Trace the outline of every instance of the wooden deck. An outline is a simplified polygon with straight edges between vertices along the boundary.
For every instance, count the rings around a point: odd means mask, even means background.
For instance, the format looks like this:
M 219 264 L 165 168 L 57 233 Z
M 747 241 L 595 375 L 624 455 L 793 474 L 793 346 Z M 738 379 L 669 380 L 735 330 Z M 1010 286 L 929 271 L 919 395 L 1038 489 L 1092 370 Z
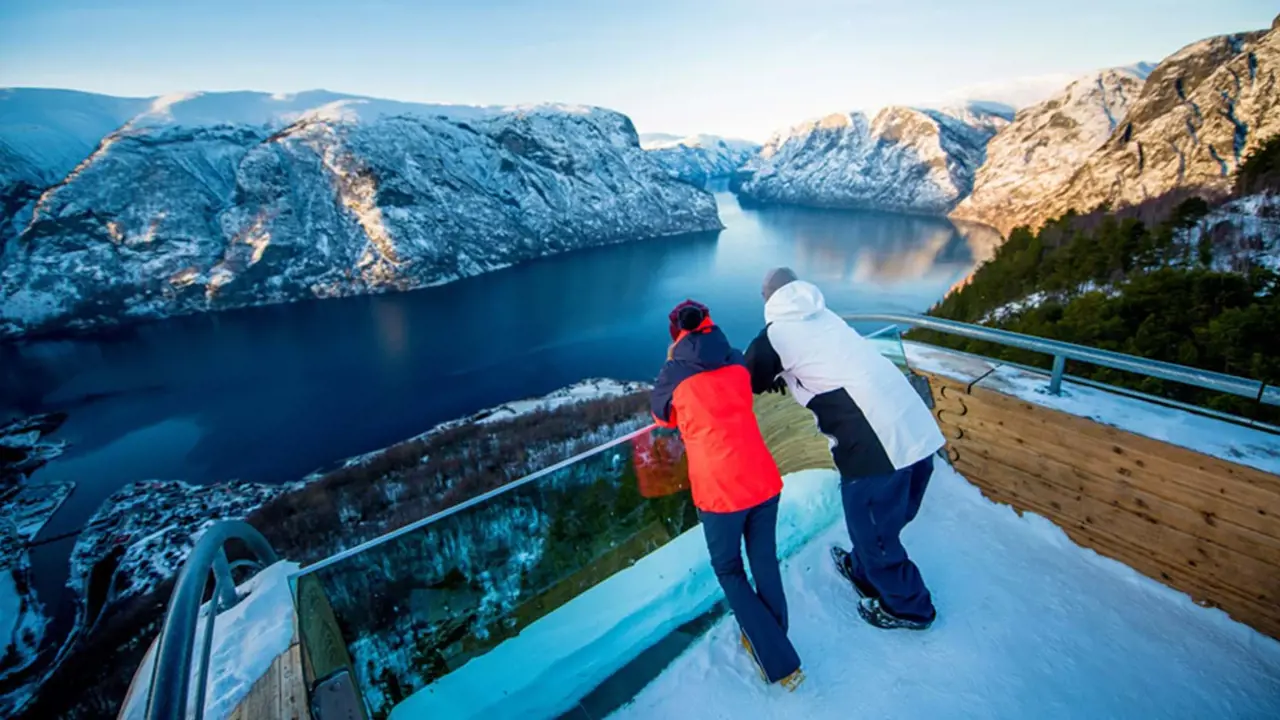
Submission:
M 286 652 L 277 657 L 266 674 L 256 682 L 245 699 L 231 714 L 230 720 L 311 720 L 304 679 L 300 645 L 295 641 Z

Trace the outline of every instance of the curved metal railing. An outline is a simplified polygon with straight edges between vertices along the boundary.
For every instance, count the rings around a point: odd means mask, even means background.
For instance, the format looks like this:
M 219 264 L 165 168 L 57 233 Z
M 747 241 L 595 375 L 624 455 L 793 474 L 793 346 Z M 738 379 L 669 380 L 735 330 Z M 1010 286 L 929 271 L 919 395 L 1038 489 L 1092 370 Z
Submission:
M 211 526 L 201 537 L 184 563 L 177 577 L 157 643 L 156 658 L 146 705 L 145 720 L 180 720 L 187 717 L 196 635 L 202 613 L 206 615 L 203 629 L 199 665 L 195 680 L 194 718 L 201 720 L 204 708 L 208 666 L 216 616 L 238 602 L 232 571 L 233 566 L 250 565 L 260 569 L 277 561 L 277 555 L 269 543 L 255 528 L 243 521 L 220 521 Z M 248 548 L 252 558 L 231 563 L 227 558 L 226 546 L 229 541 L 238 541 Z M 212 596 L 206 607 L 204 600 L 211 577 L 214 582 Z
M 1165 362 L 982 326 L 920 315 L 888 313 L 842 315 L 846 321 L 863 323 L 882 322 L 925 329 L 1049 355 L 1054 358 L 1049 387 L 1050 394 L 1059 394 L 1065 370 L 1065 361 L 1069 359 L 1248 398 L 1270 405 L 1280 405 L 1280 387 L 1267 385 L 1259 381 Z

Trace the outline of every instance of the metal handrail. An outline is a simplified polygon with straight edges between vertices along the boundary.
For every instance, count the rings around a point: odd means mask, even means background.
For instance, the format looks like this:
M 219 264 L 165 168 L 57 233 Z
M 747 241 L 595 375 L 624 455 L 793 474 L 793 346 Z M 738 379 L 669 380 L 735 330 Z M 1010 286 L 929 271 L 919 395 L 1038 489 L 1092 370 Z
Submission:
M 177 577 L 157 644 L 156 659 L 149 690 L 145 716 L 146 720 L 182 720 L 187 714 L 195 637 L 211 575 L 214 581 L 212 597 L 207 606 L 198 674 L 196 679 L 195 718 L 201 720 L 204 709 L 208 667 L 216 615 L 239 602 L 226 551 L 228 541 L 241 541 L 253 556 L 249 562 L 260 569 L 278 561 L 277 555 L 267 540 L 250 524 L 238 521 L 218 521 L 202 535 L 189 555 Z M 246 561 L 238 560 L 237 567 Z
M 508 493 L 589 457 L 649 433 L 658 428 L 657 424 L 650 424 L 563 460 L 455 505 L 320 560 L 301 569 L 290 576 L 291 582 L 299 578 L 316 572 L 414 531 L 479 504 L 486 502 L 494 497 Z
M 848 322 L 883 322 L 920 328 L 1050 355 L 1055 359 L 1050 377 L 1049 393 L 1059 395 L 1065 370 L 1065 361 L 1069 359 L 1248 398 L 1268 405 L 1280 405 L 1280 387 L 1267 385 L 1256 380 L 1155 360 L 987 327 L 920 315 L 889 313 L 849 314 L 841 317 Z

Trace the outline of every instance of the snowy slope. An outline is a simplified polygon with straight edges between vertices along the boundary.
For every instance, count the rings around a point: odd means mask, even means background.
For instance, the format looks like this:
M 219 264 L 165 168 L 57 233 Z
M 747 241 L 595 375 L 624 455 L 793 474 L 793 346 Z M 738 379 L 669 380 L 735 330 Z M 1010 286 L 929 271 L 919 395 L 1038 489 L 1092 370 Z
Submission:
M 783 565 L 793 640 L 808 678 L 794 694 L 763 684 L 739 643 L 736 622 L 728 616 L 612 717 L 618 720 L 675 717 L 848 719 L 855 718 L 1262 718 L 1280 715 L 1280 643 L 1228 618 L 1222 611 L 1197 606 L 1190 598 L 1071 542 L 1064 532 L 1042 517 L 993 503 L 947 465 L 938 464 L 918 518 L 904 531 L 903 540 L 932 590 L 940 617 L 928 632 L 883 631 L 860 620 L 850 586 L 832 568 L 827 547 L 848 544 L 847 530 L 835 526 Z
M 960 108 L 942 110 L 887 107 L 871 118 L 860 112 L 828 115 L 774 135 L 742 171 L 752 173 L 737 189 L 742 197 L 759 202 L 889 210 L 944 215 L 971 191 L 975 172 L 984 161 L 986 143 L 1010 120 L 1006 115 L 977 104 Z
M 1089 211 L 1106 202 L 1113 207 L 1136 205 L 1174 190 L 1193 191 L 1207 196 L 1226 194 L 1234 171 L 1249 152 L 1280 131 L 1280 28 L 1269 31 L 1213 37 L 1192 44 L 1165 59 L 1152 71 L 1136 101 L 1131 102 L 1127 116 L 1098 150 L 1091 154 L 1068 181 L 1045 194 L 1038 210 L 1025 217 L 1034 227 L 1071 209 Z
M 1153 66 L 1145 62 L 1128 67 L 1108 69 L 1079 78 L 1048 100 L 1018 112 L 1013 122 L 998 133 L 987 146 L 986 160 L 977 173 L 972 193 L 955 208 L 951 216 L 983 223 L 996 228 L 1005 236 L 1015 227 L 1034 217 L 1048 193 L 1068 180 L 1093 151 L 1103 144 L 1123 119 L 1131 102 L 1135 100 Z
M 149 107 L 151 100 L 143 98 L 122 98 L 67 90 L 47 89 L 0 89 L 0 197 L 7 197 L 16 183 L 23 182 L 42 188 L 58 181 L 94 150 L 100 140 Z
M 640 135 L 641 145 L 672 177 L 700 186 L 705 186 L 708 181 L 718 178 L 728 178 L 761 149 L 761 145 L 749 141 L 706 135 L 694 135 L 685 137 L 661 133 Z
M 1236 199 L 1216 208 L 1194 225 L 1177 233 L 1176 241 L 1186 247 L 1188 257 L 1195 257 L 1203 239 L 1207 239 L 1212 249 L 1212 266 L 1215 270 L 1247 273 L 1252 267 L 1261 267 L 1280 273 L 1280 195 L 1265 193 Z
M 31 202 L 5 205 L 0 231 L 10 230 L 0 263 L 0 336 L 307 298 L 402 290 L 442 283 L 551 253 L 587 246 L 720 227 L 712 196 L 671 178 L 642 150 L 630 119 L 609 110 L 576 106 L 477 108 L 399 103 L 319 92 L 283 96 L 254 93 L 211 93 L 157 98 L 97 144 L 91 154 Z M 22 110 L 31 91 L 12 90 L 0 99 Z M 3 141 L 26 136 L 31 123 L 10 123 Z M 46 179 L 58 175 L 47 163 Z

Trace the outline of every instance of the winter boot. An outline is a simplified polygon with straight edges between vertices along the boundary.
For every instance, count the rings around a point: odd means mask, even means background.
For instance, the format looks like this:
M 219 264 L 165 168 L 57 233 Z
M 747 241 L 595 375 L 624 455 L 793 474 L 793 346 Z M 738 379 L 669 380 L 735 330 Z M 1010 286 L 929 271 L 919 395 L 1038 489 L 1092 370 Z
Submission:
M 896 615 L 884 608 L 879 598 L 865 598 L 859 601 L 858 610 L 860 615 L 865 621 L 874 626 L 885 629 L 898 629 L 925 630 L 929 628 L 936 618 L 936 614 L 927 620 L 917 620 Z
M 763 667 L 758 658 L 745 632 L 740 631 L 740 639 L 742 645 L 755 665 L 762 680 L 768 684 L 768 679 Z
M 789 692 L 793 692 L 805 681 L 805 675 L 802 669 L 798 669 L 777 683 Z
M 860 598 L 878 598 L 879 594 L 875 588 L 856 579 L 854 571 L 854 558 L 850 553 L 837 546 L 833 546 L 830 552 L 837 570 L 853 587 Z

